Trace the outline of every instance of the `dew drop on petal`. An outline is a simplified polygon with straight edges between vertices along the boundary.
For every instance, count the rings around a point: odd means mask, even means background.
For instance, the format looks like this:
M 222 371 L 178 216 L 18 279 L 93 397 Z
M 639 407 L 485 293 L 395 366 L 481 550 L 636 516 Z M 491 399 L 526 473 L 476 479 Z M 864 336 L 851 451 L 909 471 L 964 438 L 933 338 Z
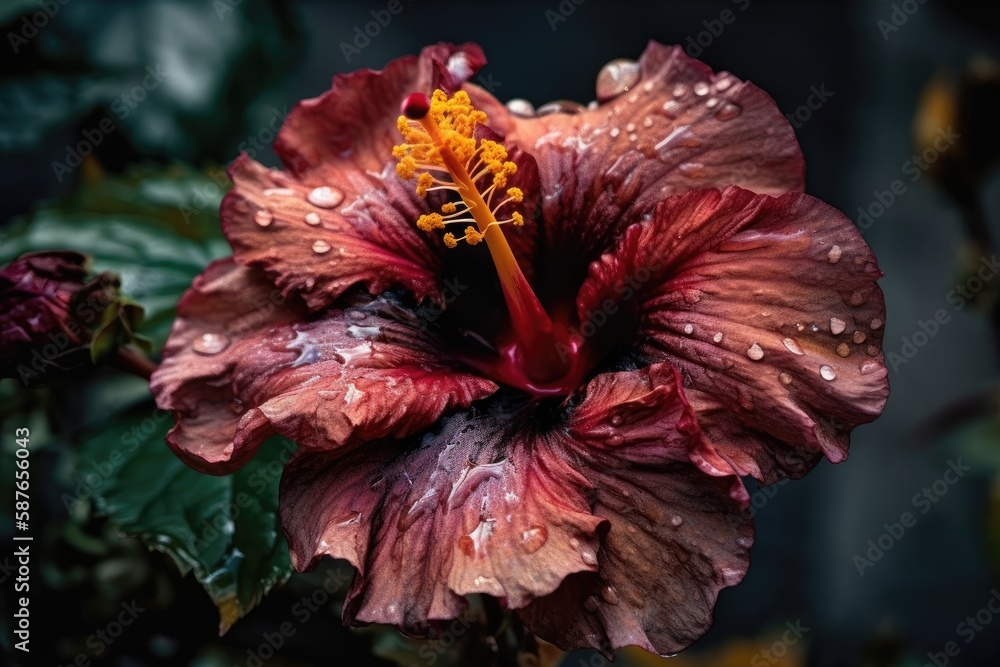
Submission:
M 842 255 L 842 251 L 839 245 L 833 245 L 827 254 L 828 262 L 832 264 L 836 263 L 840 260 Z
M 721 343 L 724 337 L 722 331 L 718 332 L 714 335 L 713 340 L 716 344 Z
M 686 325 L 685 323 L 683 330 L 686 335 L 690 335 L 693 334 L 694 328 L 693 324 L 689 323 L 687 323 Z
M 782 384 L 787 386 L 791 384 L 793 380 L 792 376 L 786 372 L 781 372 L 779 375 L 779 380 Z
M 832 381 L 836 378 L 836 374 L 831 366 L 825 365 L 820 368 L 820 374 L 823 379 L 828 381 Z
M 598 561 L 596 554 L 589 550 L 585 549 L 580 552 L 581 558 L 585 564 L 590 565 L 596 565 Z
M 513 114 L 518 116 L 531 118 L 535 115 L 535 109 L 532 103 L 525 99 L 521 98 L 516 98 L 508 101 L 506 105 L 507 109 Z
M 633 132 L 637 129 L 636 128 L 635 124 L 630 122 L 626 125 L 625 130 L 627 132 Z
M 883 326 L 883 322 L 880 318 L 876 318 L 871 321 L 870 326 L 871 329 L 876 330 Z
M 316 240 L 312 245 L 312 250 L 317 254 L 325 254 L 331 250 L 330 244 L 325 241 L 321 240 Z
M 621 446 L 624 442 L 624 437 L 619 434 L 613 434 L 609 439 L 609 444 L 615 447 Z
M 792 353 L 798 355 L 804 355 L 803 351 L 796 340 L 792 338 L 784 338 L 782 342 L 785 347 Z
M 255 223 L 261 227 L 267 227 L 271 225 L 273 221 L 273 216 L 267 209 L 258 209 L 254 216 Z
M 676 527 L 680 526 L 683 522 L 683 518 L 678 515 L 674 515 L 671 520 L 671 524 Z
M 591 613 L 596 612 L 599 607 L 599 601 L 593 596 L 589 596 L 586 600 L 584 604 L 586 609 Z
M 709 109 L 716 107 L 719 103 L 719 102 L 718 98 L 712 97 L 713 98 L 709 98 L 706 102 L 706 107 L 711 108 Z
M 879 351 L 878 346 L 874 345 L 869 345 L 866 350 L 868 355 L 873 357 L 878 355 Z
M 707 176 L 707 170 L 704 165 L 705 164 L 694 162 L 686 162 L 679 165 L 678 169 L 681 174 L 691 178 L 701 178 Z
M 618 605 L 620 600 L 618 595 L 616 591 L 613 587 L 609 586 L 605 586 L 601 592 L 601 596 L 606 603 L 612 605 Z
M 227 335 L 219 333 L 205 333 L 194 341 L 191 348 L 196 352 L 203 355 L 212 355 L 220 353 L 228 347 L 231 341 Z
M 863 343 L 866 339 L 866 334 L 860 330 L 856 330 L 853 335 L 853 341 L 857 344 Z
M 269 197 L 272 196 L 289 196 L 294 195 L 295 191 L 289 188 L 268 188 L 263 191 L 264 195 Z
M 312 226 L 316 226 L 320 224 L 321 220 L 320 216 L 315 212 L 306 213 L 305 220 L 306 223 Z
M 340 204 L 344 198 L 343 193 L 336 189 L 328 186 L 322 186 L 312 189 L 307 196 L 308 201 L 315 206 L 322 208 L 333 208 Z
M 849 345 L 845 343 L 840 343 L 836 349 L 836 353 L 841 357 L 848 357 L 850 354 L 850 349 Z
M 723 121 L 731 120 L 739 116 L 742 111 L 741 107 L 733 103 L 726 103 L 716 112 L 715 116 L 718 120 Z
M 803 324 L 799 323 L 797 323 L 796 326 L 797 331 L 801 332 L 802 331 L 806 328 L 805 327 Z
M 744 537 L 740 536 L 742 537 L 737 538 L 736 542 L 740 547 L 748 548 L 752 546 L 752 539 L 748 537 Z
M 722 73 L 719 73 L 718 78 L 715 82 L 715 89 L 720 92 L 727 90 L 733 83 L 732 79 L 727 76 L 723 76 Z
M 525 552 L 529 554 L 537 552 L 546 542 L 548 538 L 547 528 L 541 526 L 536 526 L 524 531 L 521 536 L 521 545 Z
M 611 419 L 612 426 L 617 427 L 621 426 L 623 422 L 623 419 L 621 415 L 614 415 Z
M 629 140 L 633 142 L 635 142 L 638 138 L 638 134 L 634 132 L 632 132 L 629 136 Z
M 831 332 L 835 335 L 842 333 L 846 328 L 846 324 L 844 320 L 834 317 L 830 318 L 830 326 Z
M 751 360 L 758 361 L 763 358 L 764 352 L 760 345 L 756 342 L 754 342 L 747 351 L 747 355 Z
M 702 81 L 694 84 L 693 90 L 696 95 L 701 96 L 707 95 L 710 91 L 710 85 L 706 82 Z
M 610 130 L 609 135 L 613 138 L 614 138 L 618 137 L 620 133 L 620 129 L 616 127 L 615 127 Z
M 643 127 L 648 128 L 652 126 L 653 125 L 653 121 L 651 117 L 648 116 L 647 115 L 643 121 Z
M 675 85 L 672 91 L 673 96 L 678 98 L 684 96 L 687 92 L 687 85 L 680 83 Z
M 868 293 L 858 288 L 845 298 L 845 303 L 852 307 L 858 307 L 864 304 L 868 299 Z
M 681 105 L 674 100 L 669 100 L 663 104 L 662 109 L 666 116 L 671 119 L 675 119 L 681 113 L 682 109 Z
M 859 370 L 862 375 L 867 375 L 872 373 L 878 370 L 881 365 L 877 361 L 871 360 L 867 360 L 860 364 Z
M 597 77 L 596 88 L 597 100 L 603 102 L 612 99 L 627 91 L 638 83 L 641 72 L 638 62 L 627 59 L 616 59 L 602 67 Z

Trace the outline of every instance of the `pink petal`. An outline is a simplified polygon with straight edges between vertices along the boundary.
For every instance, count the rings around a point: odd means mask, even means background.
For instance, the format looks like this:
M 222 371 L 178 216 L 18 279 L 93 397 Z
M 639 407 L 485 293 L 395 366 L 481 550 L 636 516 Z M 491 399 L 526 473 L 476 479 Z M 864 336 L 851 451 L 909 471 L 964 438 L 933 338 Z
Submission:
M 794 192 L 776 199 L 733 187 L 724 191 L 702 190 L 667 199 L 657 209 L 653 221 L 629 227 L 615 250 L 594 263 L 577 299 L 579 316 L 586 321 L 610 299 L 628 311 L 637 323 L 633 345 L 651 360 L 669 362 L 681 371 L 688 399 L 694 407 L 709 446 L 699 451 L 704 468 L 751 475 L 767 482 L 804 474 L 822 454 L 836 463 L 846 457 L 851 429 L 879 415 L 889 392 L 881 347 L 885 307 L 877 281 L 882 275 L 871 252 L 851 222 L 842 213 L 807 195 Z
M 689 461 L 689 452 L 700 435 L 692 411 L 684 399 L 676 372 L 664 363 L 638 371 L 606 374 L 594 379 L 587 388 L 587 398 L 570 420 L 570 429 L 580 442 L 578 466 L 595 488 L 592 512 L 608 521 L 609 527 L 598 556 L 599 572 L 573 575 L 553 594 L 538 600 L 520 612 L 527 625 L 541 637 L 565 649 L 592 647 L 611 655 L 614 649 L 633 644 L 658 653 L 676 653 L 702 635 L 711 624 L 712 609 L 720 589 L 738 583 L 746 572 L 753 533 L 749 516 L 745 514 L 746 493 L 738 477 L 708 477 Z
M 312 310 L 326 307 L 352 285 L 362 283 L 374 294 L 398 284 L 419 297 L 440 299 L 438 283 L 441 273 L 439 243 L 415 227 L 416 218 L 428 211 L 426 203 L 415 195 L 413 183 L 404 182 L 396 175 L 391 150 L 401 139 L 395 126 L 401 101 L 412 91 L 430 92 L 437 87 L 454 89 L 485 62 L 477 45 L 442 45 L 427 47 L 420 56 L 395 59 L 381 71 L 362 70 L 336 76 L 331 90 L 316 98 L 302 101 L 291 110 L 274 146 L 289 171 L 270 170 L 242 155 L 229 169 L 235 186 L 221 207 L 224 231 L 240 263 L 264 268 L 285 292 L 298 291 Z
M 304 305 L 288 300 L 256 271 L 221 259 L 199 277 L 178 306 L 178 318 L 164 351 L 164 360 L 150 381 L 160 409 L 173 411 L 178 423 L 168 436 L 168 443 L 187 464 L 205 472 L 226 473 L 243 465 L 265 438 L 276 432 L 304 447 L 325 450 L 353 446 L 381 436 L 401 437 L 434 423 L 443 413 L 493 393 L 494 383 L 459 370 L 414 314 L 386 299 L 325 313 L 321 319 L 306 320 Z
M 476 103 L 488 111 L 492 125 L 532 153 L 538 162 L 543 187 L 546 240 L 555 248 L 571 243 L 588 258 L 606 249 L 619 232 L 649 213 L 662 198 L 695 189 L 736 185 L 761 193 L 777 195 L 804 189 L 804 162 L 792 129 L 772 99 L 764 91 L 727 73 L 714 74 L 708 66 L 685 55 L 682 48 L 650 42 L 639 60 L 637 81 L 624 92 L 591 109 L 573 113 L 553 113 L 535 118 L 521 118 L 508 113 L 484 92 L 471 86 Z

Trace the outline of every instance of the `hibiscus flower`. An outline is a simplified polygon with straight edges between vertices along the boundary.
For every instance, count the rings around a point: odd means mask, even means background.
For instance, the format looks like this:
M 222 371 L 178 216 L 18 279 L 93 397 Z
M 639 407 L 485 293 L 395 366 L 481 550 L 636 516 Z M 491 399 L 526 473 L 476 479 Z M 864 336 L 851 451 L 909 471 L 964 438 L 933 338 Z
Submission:
M 846 216 L 802 192 L 804 163 L 791 129 L 769 96 L 754 86 L 688 58 L 680 48 L 651 43 L 638 62 L 614 61 L 599 75 L 597 103 L 505 106 L 468 81 L 486 61 L 476 45 L 437 45 L 385 67 L 336 76 L 331 91 L 295 106 L 274 144 L 286 170 L 269 169 L 242 155 L 230 167 L 234 188 L 221 205 L 221 218 L 235 255 L 212 264 L 187 292 L 152 386 L 159 405 L 177 417 L 167 443 L 190 465 L 207 473 L 227 473 L 246 463 L 265 439 L 277 433 L 299 444 L 281 477 L 281 518 L 296 569 L 312 568 L 324 556 L 346 559 L 358 570 L 343 607 L 346 624 L 387 623 L 414 632 L 461 614 L 471 593 L 497 597 L 537 635 L 563 648 L 639 646 L 661 654 L 678 652 L 706 632 L 719 590 L 743 579 L 754 534 L 741 475 L 767 483 L 804 474 L 823 457 L 837 463 L 846 457 L 850 430 L 879 416 L 888 392 L 881 348 L 884 307 L 875 257 Z

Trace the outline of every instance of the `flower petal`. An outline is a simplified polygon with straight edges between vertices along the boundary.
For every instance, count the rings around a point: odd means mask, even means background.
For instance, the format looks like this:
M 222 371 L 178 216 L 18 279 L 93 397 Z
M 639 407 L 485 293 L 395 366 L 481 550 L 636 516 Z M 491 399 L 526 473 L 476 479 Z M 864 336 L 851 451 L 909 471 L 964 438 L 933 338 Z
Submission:
M 464 594 L 483 593 L 504 598 L 511 607 L 521 607 L 537 596 L 551 593 L 569 573 L 595 569 L 600 519 L 591 515 L 586 497 L 591 485 L 560 454 L 559 441 L 531 434 L 524 414 L 516 416 L 508 400 L 497 400 L 487 410 L 445 418 L 440 431 L 403 443 L 381 443 L 342 457 L 313 452 L 297 453 L 283 474 L 281 490 L 282 523 L 289 541 L 293 563 L 299 571 L 311 567 L 324 555 L 347 559 L 359 569 L 344 608 L 345 623 L 390 623 L 409 628 L 459 615 L 465 607 Z
M 538 162 L 543 187 L 546 241 L 553 247 L 565 246 L 571 239 L 574 252 L 581 252 L 588 260 L 608 247 L 624 227 L 645 217 L 661 199 L 695 189 L 735 184 L 760 193 L 777 195 L 804 188 L 804 161 L 792 129 L 770 96 L 755 86 L 724 72 L 714 74 L 708 66 L 685 55 L 681 47 L 650 42 L 637 64 L 636 79 L 629 88 L 592 109 L 552 113 L 533 118 L 522 118 L 508 113 L 481 90 L 469 86 L 475 102 L 487 110 L 495 127 L 532 153 Z
M 611 657 L 615 649 L 632 644 L 661 654 L 678 652 L 703 634 L 710 625 L 713 605 L 720 589 L 738 583 L 746 572 L 753 533 L 749 516 L 744 512 L 748 499 L 741 481 L 734 476 L 710 477 L 689 462 L 690 446 L 700 435 L 692 410 L 685 401 L 677 372 L 664 363 L 638 371 L 605 374 L 590 382 L 587 399 L 573 415 L 569 428 L 582 444 L 577 466 L 595 488 L 593 512 L 610 523 L 598 556 L 599 572 L 571 575 L 554 594 L 538 600 L 520 612 L 527 625 L 541 637 L 565 649 L 594 647 Z M 611 446 L 595 447 L 602 428 Z
M 374 294 L 399 284 L 419 298 L 440 298 L 437 286 L 441 275 L 439 245 L 415 227 L 416 218 L 427 211 L 426 203 L 415 195 L 414 186 L 396 176 L 391 151 L 399 139 L 396 123 L 401 102 L 411 91 L 431 92 L 435 87 L 454 89 L 486 62 L 477 46 L 469 44 L 457 47 L 444 44 L 426 48 L 419 57 L 406 57 L 390 62 L 383 71 L 361 70 L 335 77 L 332 89 L 317 98 L 302 101 L 292 109 L 274 145 L 288 171 L 270 170 L 243 155 L 229 168 L 235 187 L 225 198 L 221 210 L 224 230 L 238 262 L 264 268 L 285 292 L 298 291 L 312 310 L 326 307 L 351 286 L 361 282 Z
M 186 463 L 204 472 L 226 473 L 244 464 L 266 437 L 276 432 L 305 447 L 325 450 L 353 446 L 371 439 L 388 436 L 401 437 L 432 424 L 445 412 L 491 394 L 497 387 L 490 381 L 461 371 L 440 348 L 436 339 L 422 331 L 422 321 L 387 297 L 345 309 L 328 311 L 319 319 L 307 321 L 303 304 L 286 298 L 256 271 L 221 259 L 200 276 L 178 305 L 178 318 L 164 351 L 164 360 L 150 381 L 160 409 L 173 410 L 178 423 L 168 436 L 168 443 Z
M 705 467 L 753 476 L 766 482 L 806 473 L 822 454 L 836 463 L 846 457 L 850 430 L 880 415 L 889 390 L 881 347 L 885 307 L 877 281 L 882 275 L 871 252 L 851 222 L 842 213 L 807 195 L 793 192 L 777 199 L 733 187 L 723 190 L 701 190 L 668 199 L 659 206 L 652 221 L 628 228 L 616 249 L 595 262 L 577 298 L 580 319 L 593 321 L 595 312 L 606 312 L 609 298 L 635 317 L 634 346 L 651 360 L 669 362 L 682 372 L 687 397 L 695 408 L 709 446 L 700 451 Z M 601 346 L 600 330 L 591 343 Z

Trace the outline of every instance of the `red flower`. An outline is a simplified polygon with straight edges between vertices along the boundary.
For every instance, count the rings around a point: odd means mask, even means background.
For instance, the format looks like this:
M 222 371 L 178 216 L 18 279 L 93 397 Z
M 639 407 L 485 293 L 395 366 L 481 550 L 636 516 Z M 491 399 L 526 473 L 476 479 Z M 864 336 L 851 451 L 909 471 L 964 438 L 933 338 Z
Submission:
M 282 477 L 282 520 L 296 568 L 307 569 L 325 555 L 348 559 L 358 570 L 343 611 L 346 624 L 389 623 L 413 629 L 461 614 L 468 593 L 501 597 L 540 636 L 564 648 L 638 645 L 659 653 L 678 652 L 706 631 L 718 591 L 744 577 L 753 533 L 740 474 L 767 482 L 804 475 L 820 458 L 845 459 L 850 429 L 879 415 L 888 392 L 881 347 L 884 307 L 875 257 L 845 215 L 802 193 L 804 165 L 791 129 L 766 93 L 727 74 L 717 74 L 673 48 L 651 43 L 638 63 L 616 61 L 598 79 L 599 102 L 585 108 L 564 103 L 517 115 L 467 81 L 485 61 L 477 46 L 435 46 L 376 71 L 337 75 L 331 91 L 295 106 L 274 145 L 287 171 L 271 170 L 241 155 L 229 170 L 235 184 L 220 212 L 235 258 L 212 264 L 187 293 L 152 386 L 160 405 L 178 417 L 168 443 L 190 466 L 220 474 L 240 467 L 275 432 L 300 444 Z M 434 230 L 458 223 L 446 237 Z

